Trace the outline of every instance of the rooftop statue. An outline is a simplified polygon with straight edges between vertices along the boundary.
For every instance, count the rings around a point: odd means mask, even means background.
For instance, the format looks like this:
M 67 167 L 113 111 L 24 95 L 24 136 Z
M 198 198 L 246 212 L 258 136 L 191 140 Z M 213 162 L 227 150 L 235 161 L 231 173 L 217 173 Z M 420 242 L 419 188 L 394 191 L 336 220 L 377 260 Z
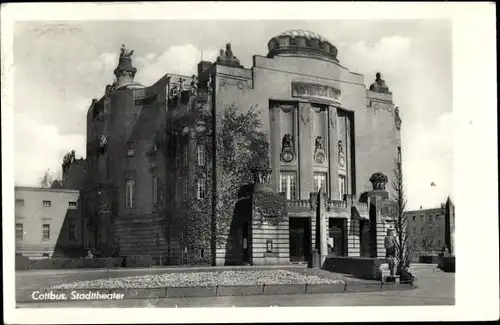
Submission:
M 381 77 L 381 73 L 379 72 L 377 72 L 375 81 L 372 85 L 371 83 L 370 89 L 371 91 L 384 92 L 389 92 L 389 89 L 385 82 Z
M 226 46 L 226 50 L 225 53 L 223 49 L 220 50 L 220 54 L 217 59 L 217 62 L 223 62 L 229 65 L 241 67 L 239 60 L 234 55 L 231 48 L 231 44 L 227 42 Z
M 127 50 L 124 44 L 123 43 L 120 52 L 120 58 L 129 58 L 133 55 L 134 51 L 135 50 Z

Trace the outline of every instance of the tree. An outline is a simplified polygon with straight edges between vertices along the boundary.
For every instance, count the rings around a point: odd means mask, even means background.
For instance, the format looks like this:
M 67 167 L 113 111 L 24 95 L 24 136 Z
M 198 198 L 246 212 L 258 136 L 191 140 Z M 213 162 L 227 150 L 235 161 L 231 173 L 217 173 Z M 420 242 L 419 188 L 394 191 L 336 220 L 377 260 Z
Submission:
M 47 169 L 42 176 L 39 181 L 39 186 L 42 188 L 51 188 L 54 182 L 55 181 L 60 179 L 60 174 L 58 173 L 56 174 L 51 172 L 50 169 Z
M 425 223 L 420 229 L 420 243 L 422 251 L 427 252 L 431 251 L 436 250 L 440 236 L 440 232 L 438 226 L 430 219 L 425 222 Z M 441 249 L 441 247 L 438 248 Z
M 234 222 L 236 204 L 240 198 L 238 194 L 242 187 L 253 182 L 251 167 L 257 165 L 265 165 L 269 166 L 268 155 L 269 146 L 266 134 L 260 131 L 261 123 L 257 107 L 253 106 L 244 112 L 238 105 L 233 104 L 228 106 L 219 114 L 215 116 L 215 124 L 211 112 L 206 110 L 198 110 L 184 120 L 189 127 L 189 134 L 198 144 L 203 143 L 206 149 L 206 166 L 195 166 L 194 173 L 195 177 L 188 182 L 188 196 L 183 203 L 173 207 L 170 218 L 177 216 L 174 221 L 181 224 L 183 235 L 182 244 L 191 251 L 197 251 L 210 247 L 213 262 L 216 248 L 226 245 L 231 227 Z M 205 192 L 204 198 L 198 198 L 198 179 L 205 179 Z M 217 190 L 214 194 L 212 183 L 214 169 L 211 168 L 215 164 L 217 172 Z M 216 153 L 216 161 L 212 161 L 214 148 Z M 213 134 L 214 125 L 216 129 L 215 138 Z M 210 258 L 207 253 L 204 258 L 206 260 Z M 192 262 L 198 259 L 193 257 Z
M 392 220 L 393 218 L 397 238 L 396 239 L 396 257 L 397 261 L 396 270 L 396 274 L 401 274 L 401 271 L 410 265 L 413 255 L 413 248 L 410 233 L 407 228 L 408 222 L 407 215 L 405 211 L 407 202 L 403 176 L 402 165 L 400 161 L 396 159 L 395 163 L 394 174 L 392 181 L 392 188 L 394 192 L 395 200 L 395 207 L 393 210 Z

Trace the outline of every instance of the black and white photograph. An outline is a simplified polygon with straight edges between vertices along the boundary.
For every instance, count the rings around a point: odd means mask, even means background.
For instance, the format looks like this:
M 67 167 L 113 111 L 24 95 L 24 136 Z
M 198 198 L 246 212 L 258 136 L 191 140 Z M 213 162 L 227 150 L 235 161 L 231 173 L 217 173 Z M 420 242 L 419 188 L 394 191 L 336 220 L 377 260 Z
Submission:
M 366 3 L 244 2 L 96 3 L 31 3 L 2 5 L 2 179 L 3 227 L 4 299 L 12 309 L 8 323 L 68 323 L 84 321 L 73 316 L 97 312 L 88 322 L 144 322 L 155 313 L 162 322 L 216 322 L 281 321 L 460 320 L 459 311 L 479 321 L 499 318 L 496 105 L 495 4 Z M 404 307 L 407 312 L 388 312 L 390 306 Z

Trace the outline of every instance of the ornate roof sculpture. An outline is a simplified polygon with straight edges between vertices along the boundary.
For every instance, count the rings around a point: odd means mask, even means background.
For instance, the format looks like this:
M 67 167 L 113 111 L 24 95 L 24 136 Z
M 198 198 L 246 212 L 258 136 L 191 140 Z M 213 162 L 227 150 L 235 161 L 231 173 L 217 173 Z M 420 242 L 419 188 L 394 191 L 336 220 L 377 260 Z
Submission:
M 373 188 L 373 190 L 385 190 L 388 180 L 387 176 L 382 173 L 378 172 L 372 175 L 369 180 L 372 184 Z
M 304 56 L 329 60 L 338 63 L 337 55 L 338 51 L 336 47 L 328 40 L 317 33 L 305 30 L 288 30 L 272 38 L 268 43 L 268 48 L 269 52 L 268 57 L 281 56 Z
M 131 58 L 135 50 L 129 50 L 123 44 L 120 50 L 119 62 L 117 67 L 115 68 L 114 73 L 117 80 L 111 85 L 106 85 L 106 93 L 108 94 L 113 91 L 117 89 L 124 88 L 144 88 L 144 86 L 134 81 L 135 73 L 136 75 L 137 70 L 132 64 L 132 60 Z
M 223 65 L 238 67 L 242 67 L 242 66 L 237 58 L 233 53 L 231 48 L 231 44 L 227 42 L 226 46 L 226 50 L 224 53 L 224 49 L 220 49 L 220 54 L 217 59 L 217 63 Z
M 375 81 L 370 86 L 370 90 L 372 91 L 384 93 L 389 93 L 389 89 L 384 80 L 382 79 L 381 74 L 380 72 L 377 72 Z

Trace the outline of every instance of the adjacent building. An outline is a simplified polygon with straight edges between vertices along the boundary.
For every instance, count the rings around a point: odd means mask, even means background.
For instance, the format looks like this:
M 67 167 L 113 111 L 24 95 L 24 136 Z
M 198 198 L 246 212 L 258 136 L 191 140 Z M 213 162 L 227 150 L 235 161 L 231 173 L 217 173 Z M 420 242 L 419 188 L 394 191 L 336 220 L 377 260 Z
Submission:
M 16 254 L 28 257 L 33 259 L 42 258 L 81 256 L 82 252 L 82 237 L 83 231 L 81 213 L 79 206 L 79 190 L 21 187 L 15 186 L 15 226 Z
M 413 251 L 418 255 L 430 255 L 439 253 L 446 244 L 446 224 L 445 211 L 443 207 L 440 208 L 424 209 L 415 210 L 406 212 L 408 223 L 408 229 L 412 242 Z
M 106 88 L 103 96 L 92 101 L 87 114 L 87 158 L 74 168 L 75 160 L 71 159 L 66 163 L 64 180 L 81 190 L 85 220 L 85 247 L 99 249 L 105 255 L 151 255 L 167 257 L 169 263 L 182 263 L 189 254 L 210 255 L 212 264 L 248 263 L 254 264 L 304 262 L 316 245 L 318 233 L 328 233 L 329 253 L 342 256 L 375 256 L 383 254 L 384 223 L 382 219 L 384 202 L 390 199 L 384 185 L 391 182 L 395 162 L 401 162 L 400 128 L 401 120 L 390 89 L 378 73 L 368 90 L 365 86 L 365 77 L 348 69 L 338 60 L 336 46 L 313 31 L 292 30 L 270 38 L 267 56 L 254 55 L 252 67 L 243 67 L 228 43 L 215 62 L 201 61 L 195 76 L 181 76 L 168 73 L 148 88 L 136 81 L 131 51 L 123 47 L 114 74 L 117 80 Z M 188 119 L 193 112 L 205 110 L 216 120 L 229 105 L 236 105 L 243 111 L 255 106 L 260 113 L 261 129 L 269 144 L 269 161 L 272 172 L 268 180 L 270 190 L 285 196 L 288 209 L 287 220 L 278 226 L 256 225 L 252 206 L 247 219 L 233 224 L 236 229 L 230 246 L 227 233 L 217 233 L 217 193 L 221 188 L 222 175 L 218 163 L 216 140 L 219 135 L 216 126 L 209 139 L 200 139 Z M 213 240 L 195 251 L 183 244 L 184 233 L 176 228 L 174 209 L 189 197 L 211 201 L 212 237 L 222 237 L 223 245 Z M 320 188 L 325 194 L 325 229 L 317 232 L 314 199 Z

